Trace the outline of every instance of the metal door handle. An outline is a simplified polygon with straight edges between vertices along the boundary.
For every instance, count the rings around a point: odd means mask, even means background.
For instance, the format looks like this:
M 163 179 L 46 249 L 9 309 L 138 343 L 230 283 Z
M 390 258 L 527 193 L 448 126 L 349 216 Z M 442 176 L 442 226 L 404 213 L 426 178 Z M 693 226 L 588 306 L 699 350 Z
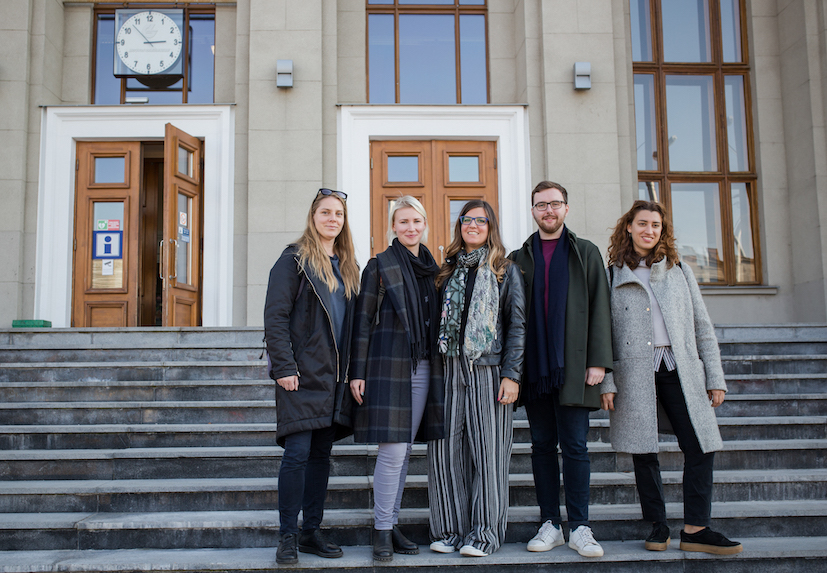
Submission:
M 444 262 L 444 247 L 445 246 L 441 245 L 437 248 L 440 252 L 440 261 L 441 263 Z
M 177 282 L 177 253 L 178 243 L 177 239 L 173 239 L 169 239 L 170 247 L 172 247 L 172 243 L 175 243 L 174 248 L 172 248 L 172 254 L 170 258 L 171 264 L 171 270 L 175 270 L 175 274 L 172 274 L 169 276 L 170 280 L 175 279 Z
M 159 244 L 159 264 L 158 262 L 159 269 L 159 277 L 163 282 L 164 278 L 163 262 L 164 260 L 164 249 L 163 251 L 164 240 L 162 239 Z

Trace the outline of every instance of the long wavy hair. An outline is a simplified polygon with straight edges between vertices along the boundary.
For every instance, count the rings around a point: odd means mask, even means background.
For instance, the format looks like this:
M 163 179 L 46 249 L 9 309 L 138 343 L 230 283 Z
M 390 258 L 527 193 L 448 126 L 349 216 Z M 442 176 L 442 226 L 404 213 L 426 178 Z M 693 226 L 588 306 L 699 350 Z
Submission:
M 439 288 L 453 273 L 457 262 L 456 256 L 464 247 L 461 230 L 461 218 L 474 208 L 484 208 L 488 222 L 488 235 L 486 243 L 489 250 L 487 263 L 497 278 L 498 282 L 503 282 L 506 268 L 511 263 L 506 257 L 506 250 L 501 238 L 498 221 L 495 212 L 489 203 L 483 200 L 471 200 L 466 203 L 456 221 L 453 232 L 453 239 L 444 253 L 445 261 L 442 265 L 436 279 L 436 283 Z
M 608 264 L 621 267 L 625 264 L 634 271 L 639 265 L 642 257 L 635 250 L 631 235 L 627 229 L 633 222 L 637 213 L 641 211 L 657 212 L 661 217 L 662 223 L 660 240 L 644 259 L 647 267 L 666 258 L 668 269 L 679 262 L 679 256 L 676 248 L 672 222 L 661 204 L 649 201 L 637 200 L 628 212 L 619 218 L 610 240 L 608 251 Z
M 344 284 L 346 298 L 350 299 L 358 294 L 360 285 L 359 268 L 356 260 L 352 237 L 349 227 L 346 202 L 332 194 L 327 196 L 319 194 L 314 200 L 307 215 L 306 227 L 302 235 L 297 242 L 300 265 L 305 268 L 309 266 L 323 281 L 332 293 L 338 288 L 338 281 L 334 273 L 332 264 L 314 223 L 314 216 L 322 200 L 331 197 L 338 200 L 342 205 L 344 213 L 344 219 L 341 231 L 334 241 L 333 251 L 339 260 L 339 268 Z

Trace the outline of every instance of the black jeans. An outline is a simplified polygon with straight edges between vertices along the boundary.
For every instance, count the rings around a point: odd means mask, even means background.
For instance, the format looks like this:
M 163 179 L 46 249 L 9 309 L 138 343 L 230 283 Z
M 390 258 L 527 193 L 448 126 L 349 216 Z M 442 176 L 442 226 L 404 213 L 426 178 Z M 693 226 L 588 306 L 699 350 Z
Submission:
M 278 502 L 281 534 L 298 533 L 297 519 L 300 508 L 303 513 L 303 532 L 319 528 L 322 520 L 330 467 L 330 454 L 335 435 L 335 427 L 331 427 L 294 433 L 286 436 L 278 484 Z
M 711 521 L 711 510 L 714 452 L 704 454 L 696 436 L 688 413 L 677 370 L 667 372 L 663 366 L 655 375 L 657 397 L 675 432 L 679 446 L 684 455 L 683 492 L 684 510 L 684 522 L 689 525 L 709 526 Z M 636 483 L 644 519 L 651 522 L 666 522 L 666 511 L 658 457 L 656 453 L 633 455 Z
M 532 465 L 537 498 L 541 513 L 541 523 L 550 520 L 558 526 L 561 522 L 559 493 L 560 487 L 560 472 L 557 450 L 558 442 L 562 453 L 565 500 L 569 526 L 572 531 L 581 525 L 589 525 L 588 513 L 590 477 L 590 462 L 587 447 L 587 437 L 589 429 L 589 412 L 587 408 L 566 406 L 559 403 L 559 391 L 555 390 L 552 394 L 525 403 L 532 441 Z

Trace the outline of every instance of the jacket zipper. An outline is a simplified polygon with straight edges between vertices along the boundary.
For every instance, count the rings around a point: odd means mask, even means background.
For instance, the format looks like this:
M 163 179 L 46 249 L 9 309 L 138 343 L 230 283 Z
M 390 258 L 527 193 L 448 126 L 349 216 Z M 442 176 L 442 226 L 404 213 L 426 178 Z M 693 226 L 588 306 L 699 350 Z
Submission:
M 333 330 L 332 320 L 329 313 L 314 286 L 308 275 L 307 281 L 320 303 L 327 317 L 334 345 L 334 350 L 336 354 L 336 383 L 339 383 L 339 356 L 337 343 L 335 334 Z M 308 274 L 302 269 L 306 276 Z M 298 259 L 294 259 L 298 262 Z

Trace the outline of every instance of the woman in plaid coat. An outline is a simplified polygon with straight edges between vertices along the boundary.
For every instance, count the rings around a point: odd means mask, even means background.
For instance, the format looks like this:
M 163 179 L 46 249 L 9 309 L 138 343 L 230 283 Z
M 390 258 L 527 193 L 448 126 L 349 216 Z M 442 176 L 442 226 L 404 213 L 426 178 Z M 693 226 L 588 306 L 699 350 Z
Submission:
M 444 392 L 441 359 L 436 347 L 439 303 L 435 286 L 435 277 L 439 268 L 425 245 L 421 244 L 427 237 L 427 218 L 423 205 L 413 197 L 405 196 L 395 200 L 389 214 L 390 223 L 388 237 L 392 245 L 369 261 L 363 273 L 360 295 L 357 302 L 350 374 L 350 389 L 357 403 L 354 414 L 354 441 L 379 444 L 374 479 L 375 518 L 374 560 L 386 562 L 393 560 L 393 553 L 417 554 L 419 548 L 403 535 L 397 525 L 412 442 L 440 439 L 444 436 L 443 417 Z

